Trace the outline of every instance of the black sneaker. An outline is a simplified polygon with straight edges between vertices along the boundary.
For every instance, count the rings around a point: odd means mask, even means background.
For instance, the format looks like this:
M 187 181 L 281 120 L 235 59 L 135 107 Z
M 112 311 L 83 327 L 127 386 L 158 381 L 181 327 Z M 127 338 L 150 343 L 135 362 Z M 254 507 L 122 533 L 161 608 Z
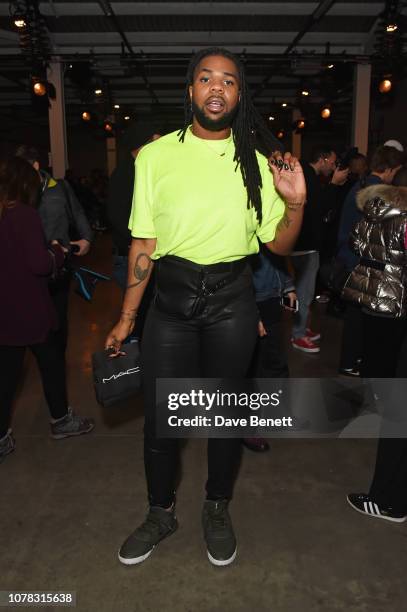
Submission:
M 400 523 L 407 520 L 407 515 L 404 513 L 396 512 L 393 508 L 380 506 L 375 502 L 372 499 L 369 495 L 363 494 L 349 494 L 346 499 L 353 509 L 370 517 L 379 518 L 390 521 Z
M 163 539 L 173 534 L 178 529 L 178 523 L 175 514 L 175 509 L 169 511 L 157 506 L 151 506 L 145 520 L 125 541 L 121 547 L 118 554 L 120 562 L 126 565 L 134 565 L 142 562 L 149 557 L 156 545 Z
M 206 540 L 208 558 L 211 563 L 217 566 L 226 566 L 233 562 L 236 557 L 237 549 L 236 541 L 229 513 L 227 508 L 228 504 L 228 500 L 217 500 L 219 501 L 206 500 L 203 507 L 202 520 L 205 542 Z
M 69 406 L 66 416 L 56 420 L 51 420 L 50 426 L 51 428 L 51 437 L 55 439 L 62 439 L 67 437 L 76 436 L 88 433 L 93 430 L 95 424 L 93 419 L 76 415 Z

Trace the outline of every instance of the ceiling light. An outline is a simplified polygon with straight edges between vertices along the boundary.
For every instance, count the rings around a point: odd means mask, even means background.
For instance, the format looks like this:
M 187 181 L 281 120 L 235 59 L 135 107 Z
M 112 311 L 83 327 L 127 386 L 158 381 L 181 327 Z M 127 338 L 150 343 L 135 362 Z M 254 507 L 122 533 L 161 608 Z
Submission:
M 268 117 L 269 121 L 274 121 L 275 119 L 275 117 L 271 115 Z
M 113 131 L 113 126 L 111 122 L 109 121 L 105 121 L 103 125 L 103 129 L 107 132 L 109 132 L 109 133 Z
M 391 78 L 385 78 L 379 82 L 379 89 L 380 93 L 387 93 L 391 91 L 392 87 L 392 81 L 389 79 Z
M 82 119 L 85 121 L 89 121 L 91 120 L 91 116 L 90 112 L 86 111 L 85 110 L 82 114 Z
M 322 108 L 321 113 L 321 117 L 324 119 L 329 119 L 331 115 L 331 109 L 327 106 L 326 106 Z
M 284 102 L 280 105 L 285 108 L 286 106 L 287 108 L 287 103 L 285 102 Z
M 386 26 L 386 31 L 387 33 L 391 33 L 395 32 L 398 28 L 398 25 L 395 23 L 388 23 Z
M 102 90 L 103 89 L 95 89 L 94 91 L 95 95 L 101 95 L 103 93 Z
M 327 69 L 332 69 L 334 68 L 334 64 L 332 62 L 331 64 L 327 64 Z
M 114 109 L 119 109 L 120 107 L 120 105 L 119 104 L 115 104 L 114 107 Z
M 33 81 L 32 88 L 35 95 L 40 96 L 45 96 L 47 93 L 47 86 L 46 82 L 40 80 L 34 79 Z
M 25 28 L 27 24 L 23 18 L 16 18 L 14 21 L 14 25 L 18 28 L 20 29 Z
M 124 119 L 125 120 L 127 121 L 130 120 L 130 116 L 125 116 Z
M 310 94 L 311 93 L 307 90 L 302 90 L 301 94 L 304 96 L 309 96 Z
M 296 125 L 297 130 L 302 130 L 304 129 L 306 124 L 305 125 L 305 120 L 302 118 L 297 120 Z
M 282 139 L 284 136 L 284 132 L 285 131 L 281 130 L 277 133 L 277 138 Z

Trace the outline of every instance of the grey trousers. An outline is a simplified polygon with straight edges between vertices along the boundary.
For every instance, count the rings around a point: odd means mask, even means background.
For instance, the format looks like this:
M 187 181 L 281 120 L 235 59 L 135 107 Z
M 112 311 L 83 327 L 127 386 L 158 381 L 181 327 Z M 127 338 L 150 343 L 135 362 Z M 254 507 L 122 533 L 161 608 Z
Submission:
M 306 331 L 309 312 L 309 308 L 314 298 L 317 273 L 319 268 L 319 252 L 313 252 L 308 254 L 291 256 L 291 260 L 295 273 L 295 281 L 296 291 L 299 303 L 299 310 L 294 317 L 292 333 L 293 338 L 300 338 L 306 336 Z

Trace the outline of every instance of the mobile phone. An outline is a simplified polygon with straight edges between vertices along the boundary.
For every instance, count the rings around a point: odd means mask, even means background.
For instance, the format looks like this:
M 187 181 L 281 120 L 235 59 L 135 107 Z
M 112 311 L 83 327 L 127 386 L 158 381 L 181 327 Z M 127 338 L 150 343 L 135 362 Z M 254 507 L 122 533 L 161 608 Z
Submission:
M 290 298 L 287 296 L 283 296 L 281 299 L 281 305 L 290 308 L 292 308 L 294 313 L 298 312 L 299 305 L 298 300 L 295 300 L 293 306 L 291 305 Z

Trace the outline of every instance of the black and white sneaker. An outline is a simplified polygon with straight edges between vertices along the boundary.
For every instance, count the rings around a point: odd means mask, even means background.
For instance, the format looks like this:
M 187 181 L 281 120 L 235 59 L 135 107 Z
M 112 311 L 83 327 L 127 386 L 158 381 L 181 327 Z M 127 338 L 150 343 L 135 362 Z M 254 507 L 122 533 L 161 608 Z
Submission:
M 237 552 L 237 547 L 236 540 L 230 516 L 228 510 L 228 499 L 214 501 L 212 500 L 205 500 L 202 513 L 202 521 L 204 536 L 207 546 L 207 553 L 209 561 L 216 566 L 227 566 L 235 560 Z
M 393 508 L 380 506 L 375 502 L 372 499 L 369 495 L 363 494 L 348 494 L 347 500 L 351 507 L 357 511 L 370 517 L 379 518 L 390 521 L 400 523 L 407 520 L 407 514 L 395 511 Z
M 160 507 L 151 506 L 145 520 L 126 540 L 121 547 L 118 554 L 119 561 L 126 565 L 134 565 L 142 562 L 149 557 L 155 547 L 160 541 L 174 533 L 178 527 L 178 523 L 175 514 L 175 509 L 168 511 Z

